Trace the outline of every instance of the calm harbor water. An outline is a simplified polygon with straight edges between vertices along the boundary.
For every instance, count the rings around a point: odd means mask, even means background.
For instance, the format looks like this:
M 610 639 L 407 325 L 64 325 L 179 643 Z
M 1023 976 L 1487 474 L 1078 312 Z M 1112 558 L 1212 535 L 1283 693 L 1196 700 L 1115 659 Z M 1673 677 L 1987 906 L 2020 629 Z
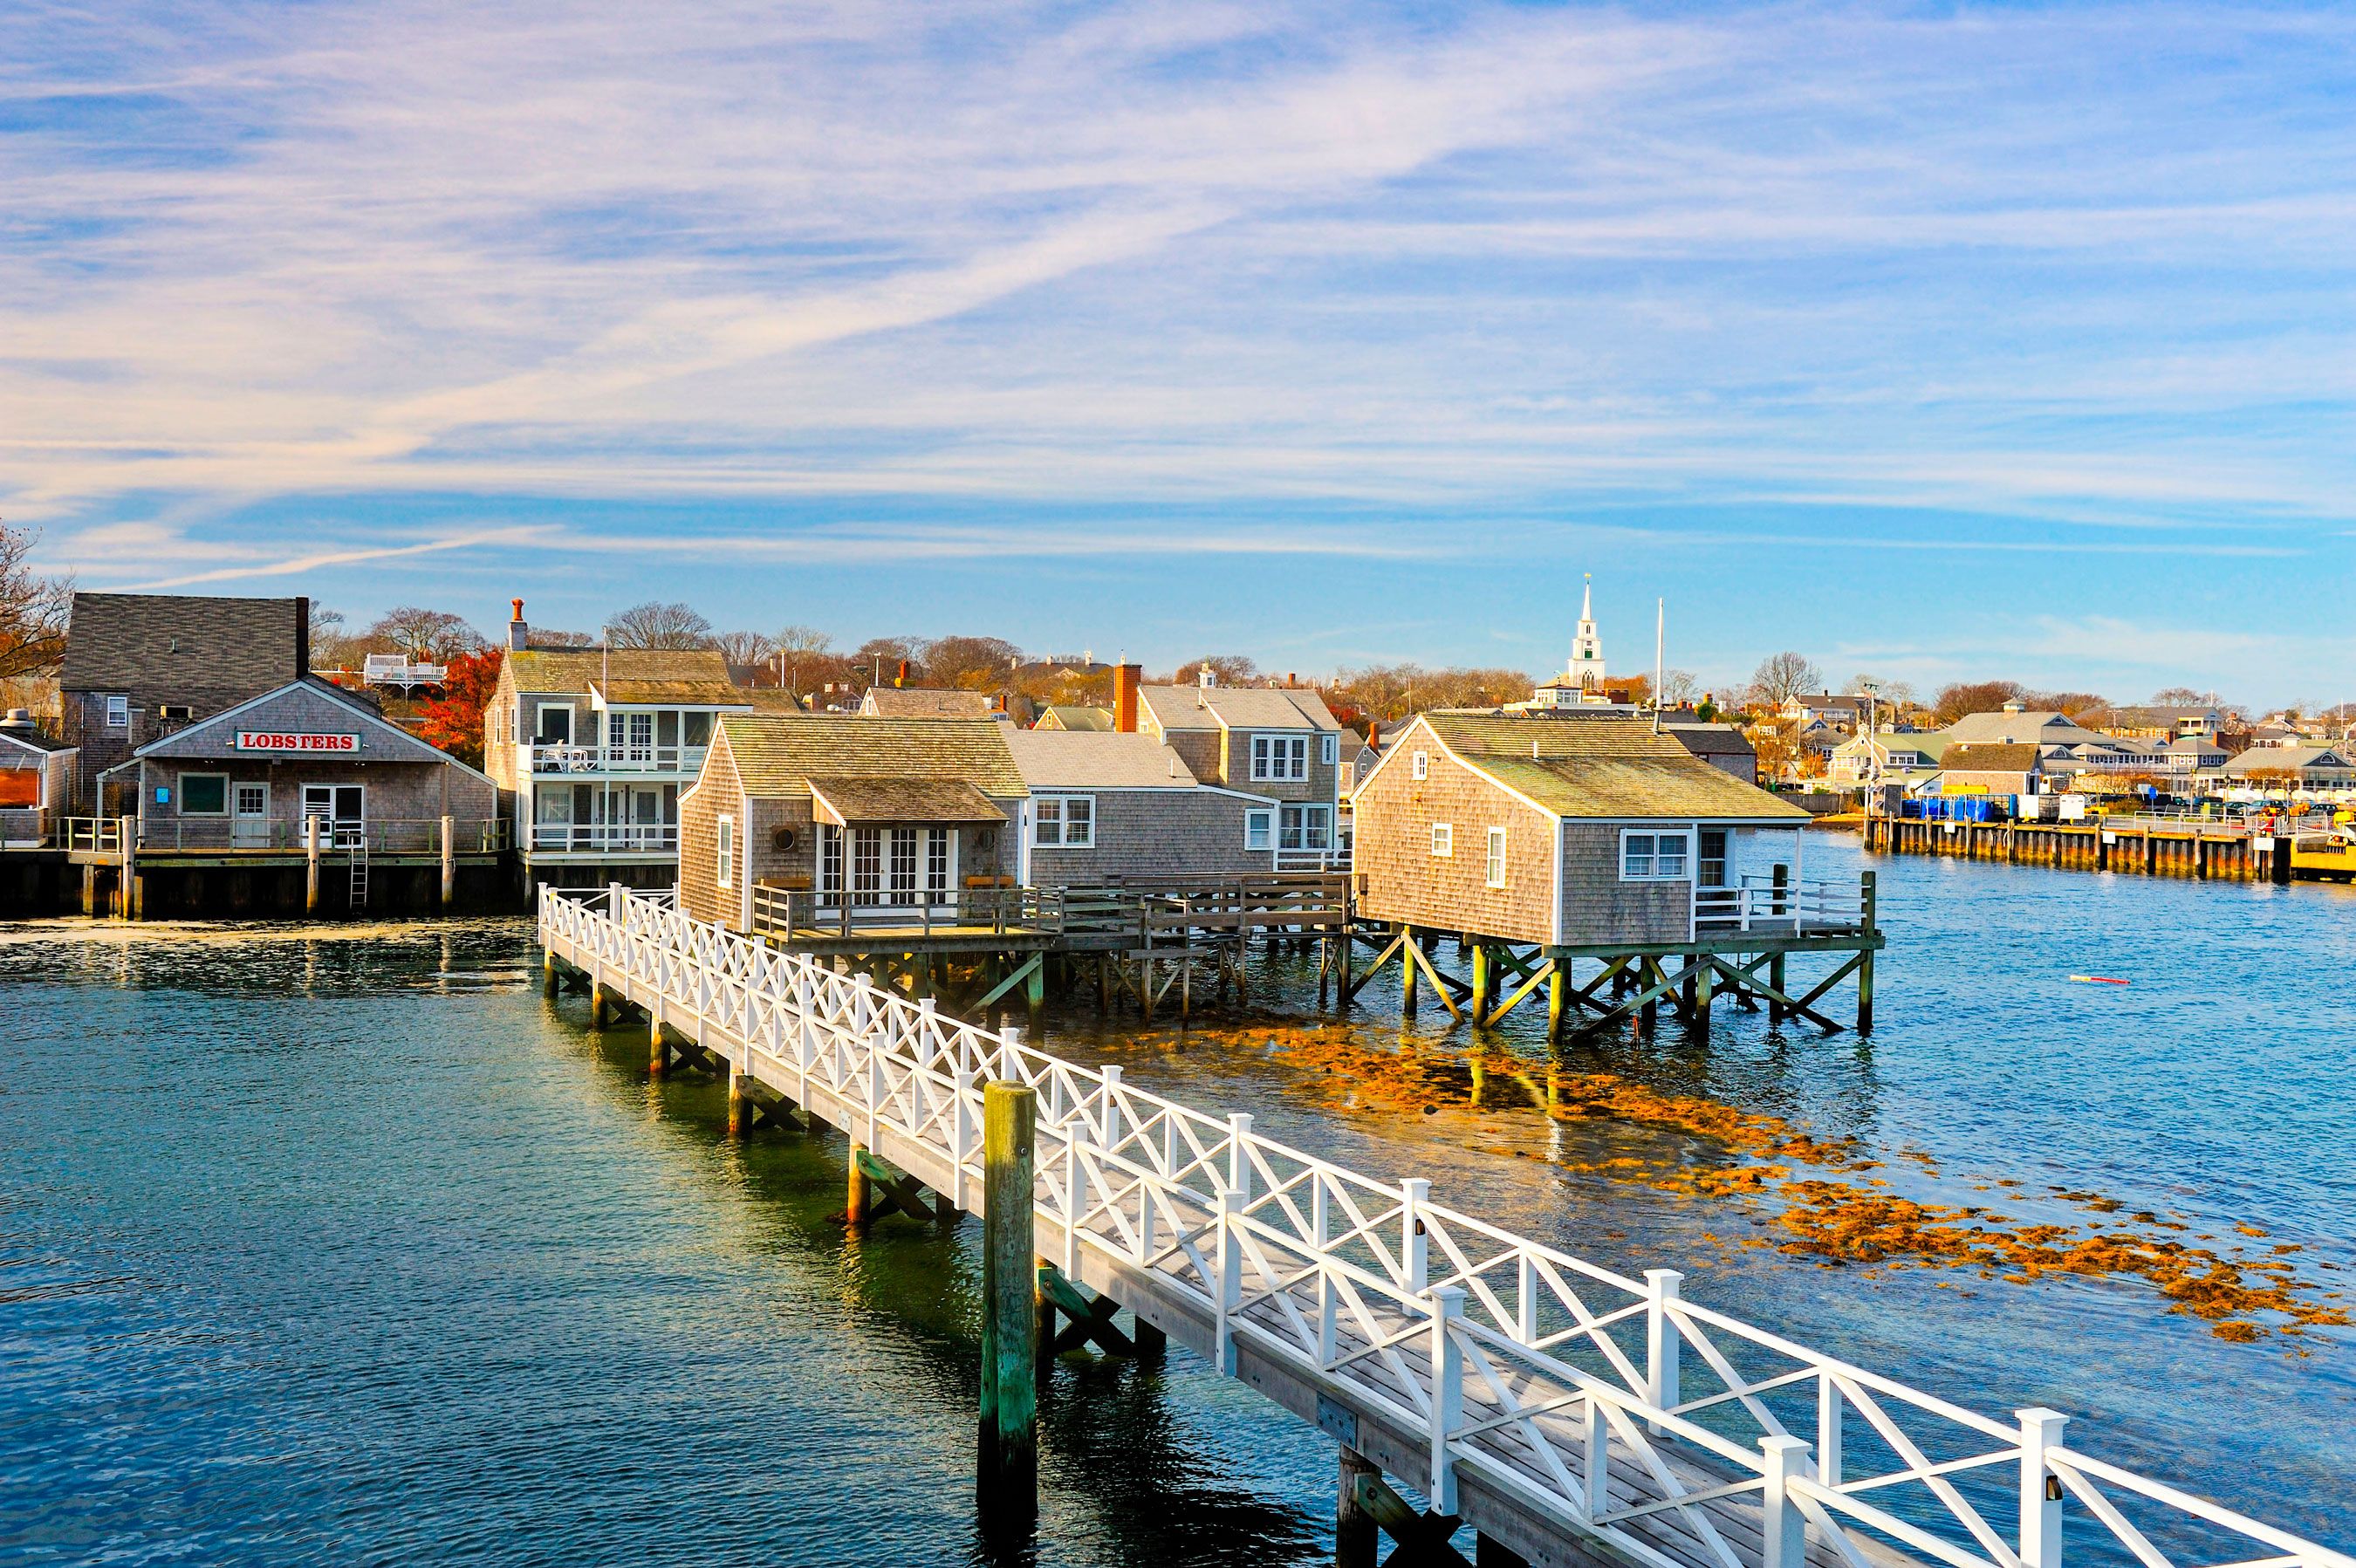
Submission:
M 0 1560 L 28 1563 L 726 1562 L 911 1564 L 980 1561 L 969 1501 L 978 1230 L 885 1225 L 845 1240 L 839 1144 L 787 1134 L 725 1142 L 719 1086 L 691 1075 L 648 1086 L 641 1030 L 592 1034 L 581 1003 L 543 1004 L 523 925 L 455 922 L 340 932 L 66 925 L 0 931 Z M 2356 1278 L 2356 903 L 2344 889 L 2208 886 L 1903 858 L 1878 860 L 1891 937 L 1870 1044 L 1722 1010 L 1710 1036 L 1580 1043 L 1558 1064 L 1852 1136 L 1884 1163 L 1868 1177 L 1927 1202 L 1995 1204 L 2021 1224 L 2148 1211 L 2239 1257 L 2286 1248 L 2318 1298 Z M 1430 1175 L 1436 1196 L 1621 1267 L 1685 1266 L 1688 1294 L 1996 1412 L 2040 1402 L 2072 1412 L 2072 1440 L 2348 1549 L 2356 1462 L 2356 1332 L 2222 1339 L 2138 1279 L 1985 1279 L 1977 1270 L 1839 1268 L 1737 1240 L 1772 1234 L 1773 1197 L 1704 1197 L 1657 1177 L 1727 1158 L 1693 1133 L 1603 1117 L 1551 1122 L 1513 1089 L 1515 1066 L 1545 1067 L 1527 1022 L 1500 1032 L 1477 1075 L 1437 1008 L 1408 1027 L 1372 992 L 1344 1043 L 1414 1063 L 1425 1104 L 1397 1106 L 1297 1047 L 1267 990 L 1264 1011 L 1155 1031 L 1051 1011 L 1045 1041 L 1368 1168 Z M 1044 1404 L 1042 1563 L 1315 1563 L 1329 1554 L 1333 1452 L 1326 1441 L 1175 1352 L 1162 1369 L 1069 1359 Z M 1269 972 L 1297 1004 L 1314 981 L 1291 959 Z M 1855 860 L 1843 842 L 1811 841 L 1813 864 Z

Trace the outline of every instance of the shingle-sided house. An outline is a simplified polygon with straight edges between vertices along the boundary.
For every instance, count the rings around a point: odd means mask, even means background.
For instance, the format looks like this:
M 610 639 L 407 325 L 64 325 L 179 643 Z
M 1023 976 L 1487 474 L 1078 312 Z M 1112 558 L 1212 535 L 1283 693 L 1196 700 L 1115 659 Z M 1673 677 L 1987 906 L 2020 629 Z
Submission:
M 1944 753 L 1938 786 L 1942 795 L 1963 797 L 1999 797 L 2039 794 L 2047 777 L 2044 768 L 2048 749 L 2030 743 L 1967 743 L 1949 746 Z
M 39 732 L 27 709 L 11 709 L 0 723 L 0 843 L 14 845 L 39 845 L 48 836 L 56 818 L 64 815 L 71 794 L 76 747 Z
M 1385 746 L 1382 759 L 1355 796 L 1355 869 L 1360 914 L 1370 918 L 1547 946 L 1689 941 L 1695 929 L 1697 889 L 1740 886 L 1746 876 L 1771 877 L 1777 865 L 1797 873 L 1798 832 L 1809 813 L 1719 768 L 1643 721 L 1612 717 L 1550 717 L 1489 711 L 1427 712 Z
M 1689 752 L 1746 783 L 1757 784 L 1757 751 L 1737 723 L 1695 722 L 1665 722 L 1663 731 L 1684 745 Z
M 757 693 L 734 684 L 724 656 L 715 650 L 533 647 L 518 600 L 499 681 L 485 712 L 485 771 L 498 783 L 530 881 L 599 886 L 615 880 L 668 887 L 676 876 L 680 795 L 699 774 L 718 715 L 792 701 L 776 689 Z
M 97 777 L 126 761 L 135 750 L 177 729 L 309 674 L 309 601 L 305 597 L 268 598 L 75 593 L 60 676 L 62 739 L 76 749 L 71 810 L 78 814 L 116 815 L 126 802 L 99 800 Z
M 2356 784 L 2356 763 L 2343 748 L 2329 746 L 2254 746 L 2236 755 L 2211 774 L 2215 782 L 2225 788 L 2253 789 L 2260 792 L 2281 792 L 2286 789 L 2339 789 Z
M 1280 865 L 1322 864 L 1337 851 L 1336 820 L 1341 794 L 1341 727 L 1317 692 L 1305 687 L 1226 688 L 1205 682 L 1188 686 L 1143 686 L 1135 693 L 1136 729 L 1171 746 L 1198 779 L 1233 789 L 1272 797 L 1279 801 L 1278 843 Z M 1127 705 L 1117 688 L 1115 714 L 1122 716 Z M 1132 667 L 1121 666 L 1117 680 Z
M 1151 886 L 1171 882 L 1274 870 L 1279 800 L 1198 781 L 1175 749 L 1147 735 L 1036 730 L 1010 732 L 1005 738 L 1030 797 L 1023 806 L 1020 879 L 1032 886 Z
M 680 796 L 679 886 L 683 908 L 743 931 L 755 929 L 755 889 L 814 893 L 866 908 L 898 908 L 952 902 L 961 888 L 1011 882 L 1019 871 L 1022 812 L 1029 793 L 1007 743 L 1011 726 L 994 719 L 892 718 L 791 713 L 723 714 L 695 783 Z
M 498 792 L 487 777 L 383 718 L 371 701 L 308 675 L 146 743 L 123 770 L 135 780 L 140 842 L 144 849 L 290 851 L 302 845 L 305 818 L 318 817 L 335 846 L 378 841 L 396 823 L 418 843 L 438 843 L 440 820 L 448 816 L 477 845 L 498 813 Z

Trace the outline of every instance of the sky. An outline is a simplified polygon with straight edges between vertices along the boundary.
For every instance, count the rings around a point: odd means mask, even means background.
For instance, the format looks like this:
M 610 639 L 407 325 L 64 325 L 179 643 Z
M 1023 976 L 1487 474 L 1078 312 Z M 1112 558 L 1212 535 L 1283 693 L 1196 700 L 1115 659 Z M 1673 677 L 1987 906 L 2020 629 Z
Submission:
M 1588 574 L 1611 666 L 1650 667 L 1656 599 L 1666 601 L 1667 661 L 1723 690 L 1773 650 L 1801 650 L 1834 681 L 2007 678 L 2134 699 L 2181 683 L 2260 704 L 2356 699 L 2349 592 L 2356 553 L 2356 7 L 2179 5 L 1568 5 L 840 4 L 8 4 L 0 6 L 0 518 L 41 531 L 40 561 L 90 588 L 313 596 L 360 624 L 399 602 L 453 609 L 494 633 L 519 595 L 533 623 L 585 632 L 642 598 L 688 599 L 723 628 L 815 625 L 841 638 L 967 633 L 1160 665 L 1217 650 L 1303 675 L 1381 660 L 1560 668 Z

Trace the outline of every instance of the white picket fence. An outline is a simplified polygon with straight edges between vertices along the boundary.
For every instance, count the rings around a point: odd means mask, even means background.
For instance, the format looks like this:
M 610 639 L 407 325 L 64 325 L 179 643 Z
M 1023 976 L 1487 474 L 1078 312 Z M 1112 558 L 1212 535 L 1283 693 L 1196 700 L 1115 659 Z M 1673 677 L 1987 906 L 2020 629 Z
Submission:
M 2072 1559 L 2150 1568 L 2356 1568 L 2356 1559 L 2065 1445 L 2063 1414 L 2034 1408 L 2000 1421 L 1683 1298 L 1673 1269 L 1627 1277 L 1430 1201 L 1426 1181 L 1380 1182 L 1253 1133 L 1249 1115 L 1214 1117 L 1126 1084 L 1118 1068 L 1076 1065 L 719 927 L 619 887 L 588 897 L 541 888 L 541 941 L 625 995 L 693 1025 L 739 1063 L 846 1113 L 872 1148 L 881 1129 L 937 1150 L 959 1208 L 975 1208 L 981 1182 L 981 1086 L 993 1079 L 1028 1084 L 1038 1092 L 1037 1209 L 1062 1236 L 1067 1273 L 1091 1250 L 1144 1274 L 1211 1323 L 1223 1370 L 1245 1347 L 1428 1444 L 1429 1466 L 1408 1477 L 1448 1512 L 1467 1476 L 1569 1536 L 1654 1568 L 1885 1568 L 1905 1559 L 1964 1568 L 2062 1568 L 2066 1533 Z

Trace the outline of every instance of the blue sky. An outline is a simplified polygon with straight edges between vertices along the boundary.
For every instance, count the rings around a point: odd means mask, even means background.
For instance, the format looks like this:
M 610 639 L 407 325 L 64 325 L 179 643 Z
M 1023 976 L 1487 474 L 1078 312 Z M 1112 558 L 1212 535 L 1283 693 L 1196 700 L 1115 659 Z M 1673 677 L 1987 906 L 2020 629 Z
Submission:
M 641 597 L 687 597 L 724 627 L 815 623 L 841 636 L 964 631 L 1164 663 L 1215 649 L 1304 673 L 1391 659 L 1558 666 L 1587 572 L 1614 666 L 1648 665 L 1655 597 L 1668 598 L 1670 661 L 1722 686 L 1786 646 L 1841 678 L 2011 677 L 2133 697 L 2181 682 L 2258 703 L 2356 698 L 2348 611 L 2356 497 L 2356 9 L 2286 7 L 1118 5 L 123 5 L 14 3 L 0 27 L 0 516 L 41 527 L 46 561 L 91 586 L 315 595 L 354 618 L 422 600 L 494 626 L 518 594 L 541 623 L 583 629 Z

